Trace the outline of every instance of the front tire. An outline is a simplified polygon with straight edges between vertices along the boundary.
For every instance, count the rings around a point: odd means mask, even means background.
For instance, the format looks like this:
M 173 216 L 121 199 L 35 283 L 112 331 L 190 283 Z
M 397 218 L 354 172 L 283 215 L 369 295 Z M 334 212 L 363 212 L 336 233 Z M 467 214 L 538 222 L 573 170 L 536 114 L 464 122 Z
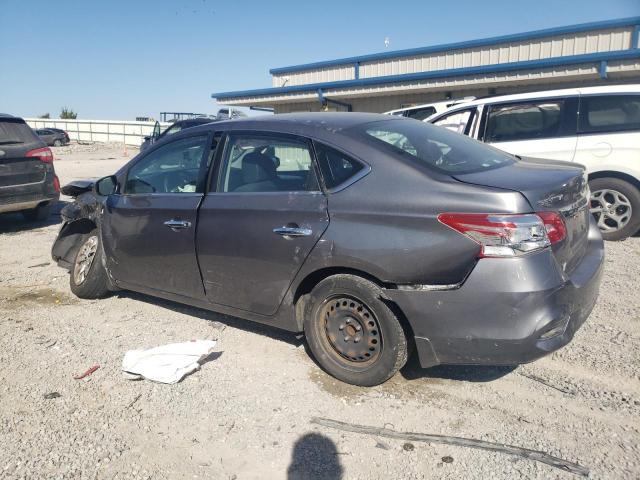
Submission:
M 406 335 L 397 317 L 382 300 L 380 288 L 372 282 L 353 275 L 342 274 L 329 277 L 319 283 L 311 292 L 305 314 L 304 329 L 308 345 L 315 358 L 324 370 L 336 378 L 350 384 L 362 386 L 374 386 L 382 383 L 390 378 L 406 363 L 408 354 Z
M 591 211 L 605 240 L 614 241 L 623 240 L 636 233 L 640 228 L 640 191 L 633 185 L 623 180 L 616 178 L 607 177 L 594 179 L 589 182 L 591 193 Z
M 78 248 L 70 274 L 70 286 L 71 290 L 77 297 L 85 299 L 92 299 L 101 298 L 109 294 L 107 273 L 102 262 L 102 247 L 98 230 L 94 229 L 93 231 L 85 235 L 79 248 Z

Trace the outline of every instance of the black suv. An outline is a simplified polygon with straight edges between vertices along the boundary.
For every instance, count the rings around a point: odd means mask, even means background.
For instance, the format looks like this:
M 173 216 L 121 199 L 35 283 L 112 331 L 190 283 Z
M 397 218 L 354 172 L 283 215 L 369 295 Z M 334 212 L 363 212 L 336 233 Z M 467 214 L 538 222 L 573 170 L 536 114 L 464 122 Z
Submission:
M 51 203 L 55 203 L 59 198 L 60 187 L 58 178 L 55 174 L 53 163 L 53 155 L 51 151 L 45 144 L 21 118 L 0 113 L 0 213 L 21 211 L 27 220 L 43 220 L 49 217 Z

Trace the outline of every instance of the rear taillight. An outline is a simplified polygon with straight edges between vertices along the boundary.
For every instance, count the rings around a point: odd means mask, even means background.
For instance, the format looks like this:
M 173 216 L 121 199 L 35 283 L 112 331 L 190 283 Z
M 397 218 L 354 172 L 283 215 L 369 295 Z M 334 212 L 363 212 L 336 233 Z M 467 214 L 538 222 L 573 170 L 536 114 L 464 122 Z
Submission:
M 56 176 L 58 175 L 54 175 L 53 184 L 55 192 L 60 193 L 60 182 L 58 177 Z
M 442 223 L 475 241 L 481 246 L 479 257 L 512 257 L 542 249 L 554 243 L 563 239 L 566 232 L 562 219 L 556 214 L 552 212 L 544 212 L 540 214 L 497 214 L 443 213 L 438 216 L 438 220 Z
M 549 211 L 539 212 L 537 214 L 542 220 L 545 226 L 546 232 L 551 244 L 554 244 L 563 240 L 566 236 L 566 226 L 564 221 L 558 213 Z
M 25 155 L 25 157 L 34 158 L 38 159 L 44 163 L 53 163 L 53 156 L 52 151 L 47 147 L 43 147 L 45 148 L 40 148 L 28 151 Z

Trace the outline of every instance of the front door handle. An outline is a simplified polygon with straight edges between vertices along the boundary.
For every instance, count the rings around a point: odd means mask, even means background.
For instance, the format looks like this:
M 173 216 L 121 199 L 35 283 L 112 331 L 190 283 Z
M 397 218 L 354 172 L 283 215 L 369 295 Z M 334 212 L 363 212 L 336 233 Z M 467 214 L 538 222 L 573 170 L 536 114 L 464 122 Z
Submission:
M 272 229 L 274 233 L 285 237 L 297 237 L 308 236 L 312 235 L 313 231 L 309 228 L 291 227 L 283 226 Z
M 164 225 L 170 228 L 174 231 L 190 228 L 191 226 L 191 222 L 187 221 L 173 219 L 164 222 Z

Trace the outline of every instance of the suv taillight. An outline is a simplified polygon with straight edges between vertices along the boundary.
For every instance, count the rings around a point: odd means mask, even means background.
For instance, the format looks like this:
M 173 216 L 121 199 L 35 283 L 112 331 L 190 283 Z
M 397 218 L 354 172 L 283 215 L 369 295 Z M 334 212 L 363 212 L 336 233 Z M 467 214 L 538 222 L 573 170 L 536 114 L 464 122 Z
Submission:
M 24 157 L 37 158 L 44 163 L 53 163 L 53 156 L 52 151 L 47 147 L 43 147 L 45 148 L 40 148 L 28 151 Z
M 481 246 L 479 257 L 512 257 L 542 249 L 554 243 L 561 241 L 566 235 L 566 230 L 562 218 L 554 212 L 542 212 L 538 214 L 489 214 L 445 213 L 438 215 L 438 220 L 449 227 L 470 238 Z

